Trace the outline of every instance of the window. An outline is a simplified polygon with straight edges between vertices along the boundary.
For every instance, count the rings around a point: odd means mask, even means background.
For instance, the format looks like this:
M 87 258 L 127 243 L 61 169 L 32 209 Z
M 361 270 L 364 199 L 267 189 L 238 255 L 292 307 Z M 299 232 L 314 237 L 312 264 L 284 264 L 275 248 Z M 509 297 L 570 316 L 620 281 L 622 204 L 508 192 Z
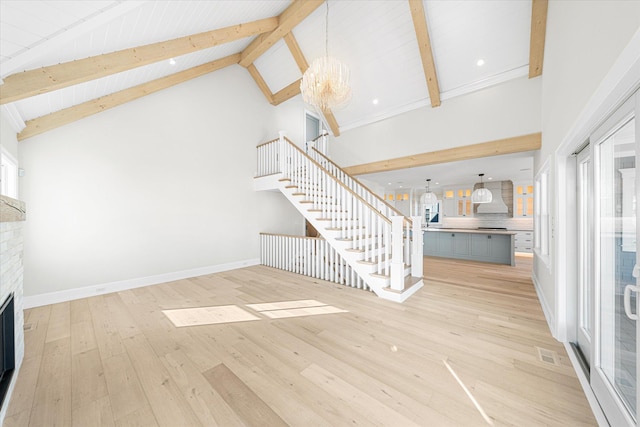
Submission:
M 536 255 L 550 268 L 550 248 L 552 232 L 550 208 L 549 173 L 550 175 L 549 163 L 548 159 L 541 168 L 535 179 L 535 185 L 534 194 L 535 198 L 534 205 L 535 209 L 534 220 L 534 247 Z
M 16 159 L 7 152 L 4 148 L 0 147 L 0 194 L 6 196 L 16 199 L 18 198 L 18 164 Z

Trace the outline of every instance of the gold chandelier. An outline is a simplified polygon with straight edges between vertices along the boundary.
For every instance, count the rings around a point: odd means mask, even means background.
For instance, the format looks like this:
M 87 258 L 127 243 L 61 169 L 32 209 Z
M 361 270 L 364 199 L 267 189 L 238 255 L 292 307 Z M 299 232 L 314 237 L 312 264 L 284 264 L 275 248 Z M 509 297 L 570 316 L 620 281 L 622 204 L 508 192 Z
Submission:
M 326 16 L 325 47 L 325 56 L 316 58 L 305 72 L 301 80 L 300 88 L 304 101 L 322 112 L 346 105 L 351 98 L 351 89 L 349 85 L 349 80 L 350 74 L 349 69 L 346 65 L 334 58 L 328 55 L 328 23 L 329 5 L 327 0 Z

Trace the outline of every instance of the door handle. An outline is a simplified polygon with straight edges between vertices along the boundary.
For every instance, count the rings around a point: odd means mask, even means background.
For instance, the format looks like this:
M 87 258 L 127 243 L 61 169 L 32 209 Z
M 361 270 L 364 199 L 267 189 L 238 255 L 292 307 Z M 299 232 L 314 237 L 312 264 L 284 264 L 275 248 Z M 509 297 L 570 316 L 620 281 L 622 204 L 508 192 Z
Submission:
M 632 313 L 631 306 L 631 292 L 640 292 L 640 287 L 632 285 L 627 285 L 624 290 L 624 298 L 623 296 L 625 314 L 632 320 L 638 320 L 638 313 Z

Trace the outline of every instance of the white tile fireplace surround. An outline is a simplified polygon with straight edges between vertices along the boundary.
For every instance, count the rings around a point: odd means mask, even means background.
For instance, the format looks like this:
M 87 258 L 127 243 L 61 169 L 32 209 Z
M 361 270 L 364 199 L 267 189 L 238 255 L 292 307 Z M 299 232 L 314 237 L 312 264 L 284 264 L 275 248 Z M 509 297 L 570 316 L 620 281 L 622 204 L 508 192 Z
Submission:
M 23 326 L 24 322 L 23 309 L 23 226 L 25 218 L 25 206 L 23 202 L 0 195 L 0 305 L 4 302 L 10 294 L 14 293 L 14 306 L 15 316 L 14 320 L 15 348 L 15 370 L 0 412 L 0 425 L 2 425 L 7 414 L 7 409 L 24 355 L 24 335 Z

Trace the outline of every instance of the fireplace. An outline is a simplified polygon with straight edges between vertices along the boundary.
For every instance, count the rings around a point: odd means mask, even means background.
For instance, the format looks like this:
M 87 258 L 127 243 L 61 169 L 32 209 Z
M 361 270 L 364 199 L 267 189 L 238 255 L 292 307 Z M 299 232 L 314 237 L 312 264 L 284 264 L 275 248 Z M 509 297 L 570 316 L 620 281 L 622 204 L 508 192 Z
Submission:
M 14 313 L 14 295 L 10 294 L 0 308 L 0 408 L 4 406 L 5 399 L 15 367 Z

